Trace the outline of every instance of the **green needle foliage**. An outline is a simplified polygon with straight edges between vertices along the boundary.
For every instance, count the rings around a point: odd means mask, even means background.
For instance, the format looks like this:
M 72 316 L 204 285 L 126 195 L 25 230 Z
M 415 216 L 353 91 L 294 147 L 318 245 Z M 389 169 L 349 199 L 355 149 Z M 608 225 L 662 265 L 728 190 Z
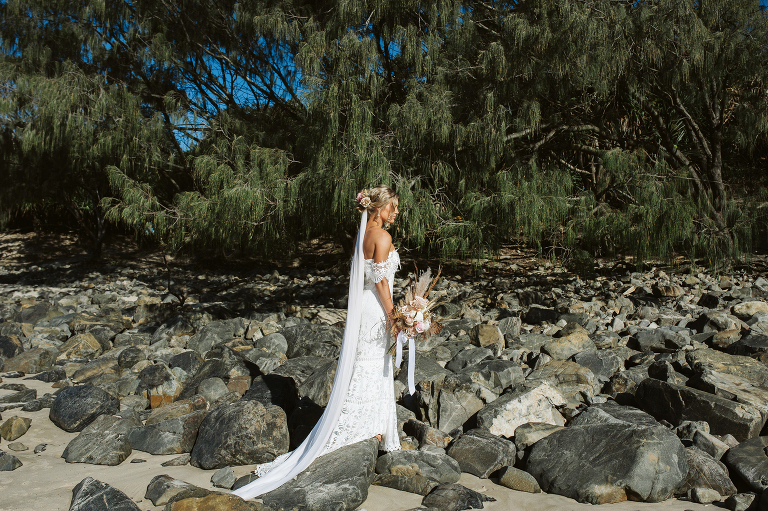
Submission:
M 352 200 L 359 189 L 380 183 L 393 185 L 401 195 L 402 213 L 393 234 L 404 243 L 447 258 L 491 255 L 509 240 L 528 243 L 545 255 L 631 256 L 638 261 L 682 254 L 714 264 L 746 256 L 765 227 L 763 183 L 768 141 L 768 21 L 757 0 L 639 2 L 604 0 L 586 2 L 532 1 L 246 1 L 236 2 L 9 0 L 0 2 L 3 47 L 0 146 L 7 192 L 0 196 L 2 214 L 61 203 L 82 214 L 86 207 L 163 244 L 170 251 L 203 247 L 248 249 L 267 254 L 290 251 L 298 241 L 329 235 L 348 245 L 357 222 Z

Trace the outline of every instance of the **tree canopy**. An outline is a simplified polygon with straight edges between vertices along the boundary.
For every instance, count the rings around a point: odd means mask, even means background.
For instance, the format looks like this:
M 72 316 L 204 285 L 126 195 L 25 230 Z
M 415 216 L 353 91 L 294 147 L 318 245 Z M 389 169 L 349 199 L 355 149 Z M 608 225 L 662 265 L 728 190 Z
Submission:
M 269 253 L 291 249 L 298 240 L 331 235 L 343 241 L 357 223 L 352 200 L 359 189 L 383 182 L 400 192 L 403 214 L 395 229 L 404 243 L 449 257 L 479 256 L 513 239 L 529 243 L 545 253 L 668 257 L 680 253 L 714 262 L 748 255 L 765 222 L 762 212 L 768 133 L 768 19 L 758 0 L 582 1 L 308 1 L 4 0 L 0 2 L 0 35 L 3 53 L 0 65 L 0 181 L 0 215 L 54 208 L 69 211 L 99 243 L 106 221 L 143 232 L 173 251 L 197 247 L 237 247 Z

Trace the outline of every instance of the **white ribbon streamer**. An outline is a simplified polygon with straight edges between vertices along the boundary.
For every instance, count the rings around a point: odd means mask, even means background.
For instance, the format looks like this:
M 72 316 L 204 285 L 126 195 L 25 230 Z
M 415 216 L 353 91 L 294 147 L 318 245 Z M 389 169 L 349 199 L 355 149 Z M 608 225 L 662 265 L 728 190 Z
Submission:
M 407 336 L 401 330 L 398 334 L 396 341 L 396 355 L 395 366 L 399 368 L 402 361 L 402 348 L 407 338 L 408 344 L 409 355 L 408 366 L 408 387 L 410 395 L 415 395 L 415 386 L 414 382 L 415 376 L 415 342 L 413 337 Z

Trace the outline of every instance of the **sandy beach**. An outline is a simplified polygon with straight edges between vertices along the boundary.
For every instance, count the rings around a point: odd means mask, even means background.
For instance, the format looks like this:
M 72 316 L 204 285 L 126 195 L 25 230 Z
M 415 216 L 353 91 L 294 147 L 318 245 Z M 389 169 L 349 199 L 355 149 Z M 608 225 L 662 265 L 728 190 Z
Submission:
M 19 408 L 2 412 L 3 421 L 15 415 L 32 419 L 30 430 L 17 440 L 29 448 L 18 453 L 7 449 L 8 442 L 2 441 L 0 448 L 16 456 L 24 464 L 18 470 L 0 473 L 0 511 L 68 511 L 72 488 L 88 475 L 122 490 L 143 510 L 151 511 L 162 510 L 165 506 L 153 506 L 151 501 L 144 499 L 147 486 L 154 476 L 165 474 L 205 488 L 214 489 L 210 482 L 214 470 L 202 470 L 189 465 L 178 467 L 161 467 L 162 463 L 174 458 L 176 455 L 152 455 L 134 450 L 128 459 L 118 466 L 104 466 L 85 464 L 67 464 L 61 455 L 67 445 L 78 434 L 62 431 L 48 419 L 49 409 L 33 412 L 23 412 Z M 525 511 L 595 510 L 594 506 L 578 503 L 573 500 L 556 495 L 518 492 L 468 474 L 462 474 L 459 483 L 496 499 L 496 502 L 485 502 L 485 509 L 490 511 L 513 510 Z M 420 505 L 422 496 L 371 485 L 367 501 L 359 508 L 369 511 L 404 511 Z M 610 511 L 676 511 L 714 509 L 718 504 L 706 506 L 672 499 L 658 504 L 628 502 L 603 506 Z M 21 383 L 38 391 L 38 396 L 55 391 L 49 383 L 19 378 L 4 378 L 2 383 Z M 239 478 L 252 470 L 253 466 L 232 467 Z M 34 455 L 35 446 L 48 444 L 43 452 Z M 0 390 L 0 395 L 11 394 L 9 390 Z

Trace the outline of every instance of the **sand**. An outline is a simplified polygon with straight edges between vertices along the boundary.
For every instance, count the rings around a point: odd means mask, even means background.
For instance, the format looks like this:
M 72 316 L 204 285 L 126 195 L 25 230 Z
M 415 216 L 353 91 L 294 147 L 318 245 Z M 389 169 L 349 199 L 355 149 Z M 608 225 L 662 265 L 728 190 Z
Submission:
M 204 488 L 214 489 L 210 482 L 214 470 L 201 470 L 188 465 L 180 467 L 162 467 L 161 463 L 173 459 L 176 455 L 152 455 L 135 450 L 126 461 L 115 467 L 84 464 L 68 464 L 60 456 L 76 433 L 66 433 L 49 421 L 47 408 L 37 412 L 24 412 L 19 409 L 12 409 L 1 413 L 3 421 L 15 415 L 33 419 L 29 431 L 17 440 L 27 446 L 30 450 L 19 452 L 9 451 L 6 441 L 0 442 L 0 448 L 16 456 L 24 465 L 13 472 L 0 472 L 0 511 L 67 511 L 70 505 L 72 488 L 88 475 L 122 490 L 143 510 L 162 510 L 163 506 L 153 506 L 151 501 L 144 499 L 147 486 L 155 475 L 166 474 Z M 496 502 L 485 502 L 485 510 L 500 510 L 540 511 L 557 510 L 597 510 L 594 506 L 582 504 L 561 496 L 518 492 L 468 474 L 463 474 L 459 483 L 496 499 Z M 371 485 L 367 501 L 359 508 L 369 511 L 404 511 L 420 505 L 422 496 Z M 675 511 L 713 509 L 713 505 L 707 506 L 674 500 L 653 504 L 629 502 L 603 506 L 607 511 L 649 511 L 656 510 Z M 21 383 L 38 390 L 38 396 L 54 391 L 50 384 L 32 380 L 4 378 L 2 383 Z M 252 470 L 253 466 L 232 467 L 239 478 Z M 45 451 L 34 455 L 34 448 L 40 444 L 47 444 Z M 12 393 L 6 390 L 0 390 L 0 396 Z M 130 463 L 136 460 L 145 460 L 141 463 Z

